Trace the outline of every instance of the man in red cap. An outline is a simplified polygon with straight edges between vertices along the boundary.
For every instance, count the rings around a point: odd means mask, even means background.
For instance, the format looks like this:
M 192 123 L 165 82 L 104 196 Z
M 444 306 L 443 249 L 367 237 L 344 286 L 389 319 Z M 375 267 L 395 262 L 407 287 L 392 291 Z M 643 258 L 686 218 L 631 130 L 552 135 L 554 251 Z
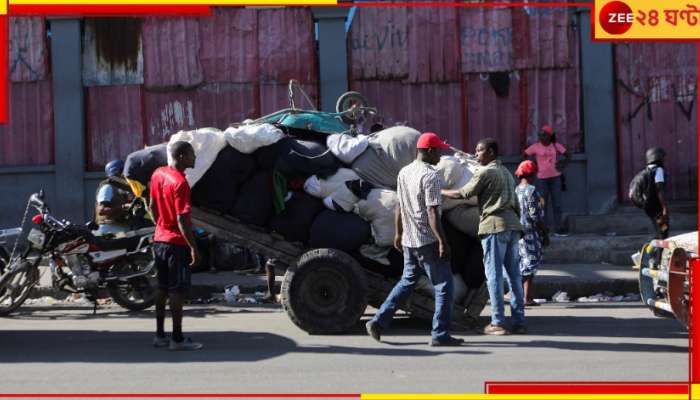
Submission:
M 545 124 L 541 129 L 539 133 L 539 141 L 525 149 L 524 153 L 525 157 L 535 157 L 538 169 L 537 175 L 538 181 L 538 188 L 545 201 L 545 221 L 549 221 L 548 210 L 548 205 L 551 199 L 554 220 L 553 225 L 555 235 L 560 236 L 566 235 L 562 225 L 562 202 L 561 197 L 563 182 L 562 171 L 567 167 L 570 160 L 570 156 L 565 147 L 556 141 L 556 136 L 551 126 Z M 564 155 L 564 160 L 560 162 L 556 161 L 559 154 Z
M 416 160 L 402 169 L 399 173 L 397 181 L 398 204 L 395 215 L 396 235 L 394 241 L 395 248 L 404 254 L 404 268 L 402 277 L 393 289 L 376 314 L 366 325 L 368 334 L 376 340 L 380 342 L 382 331 L 388 327 L 399 305 L 404 303 L 413 290 L 421 274 L 426 273 L 433 285 L 435 294 L 435 310 L 433 319 L 430 346 L 460 346 L 464 340 L 452 337 L 449 333 L 452 306 L 453 284 L 449 258 L 450 251 L 441 224 L 441 189 L 442 183 L 439 173 L 432 167 L 440 161 L 441 150 L 449 148 L 435 133 L 428 132 L 421 135 L 417 143 L 418 154 Z

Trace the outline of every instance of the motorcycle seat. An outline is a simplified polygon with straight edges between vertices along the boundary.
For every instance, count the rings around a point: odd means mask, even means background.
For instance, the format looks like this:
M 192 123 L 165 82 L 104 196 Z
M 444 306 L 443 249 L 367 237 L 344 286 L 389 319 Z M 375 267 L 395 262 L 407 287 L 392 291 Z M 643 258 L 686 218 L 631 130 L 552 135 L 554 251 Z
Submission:
M 94 242 L 100 249 L 105 251 L 112 250 L 126 249 L 129 251 L 134 251 L 137 247 L 141 238 L 140 236 L 121 238 L 105 238 L 101 236 L 94 236 Z

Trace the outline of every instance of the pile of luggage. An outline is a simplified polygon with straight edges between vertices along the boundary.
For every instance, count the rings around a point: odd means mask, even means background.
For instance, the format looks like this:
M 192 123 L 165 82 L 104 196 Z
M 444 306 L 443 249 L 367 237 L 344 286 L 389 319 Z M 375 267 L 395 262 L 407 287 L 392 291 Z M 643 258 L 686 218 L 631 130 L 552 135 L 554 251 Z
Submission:
M 290 242 L 299 242 L 309 248 L 335 248 L 351 254 L 365 267 L 389 277 L 400 276 L 403 266 L 403 256 L 392 247 L 394 235 L 394 210 L 397 203 L 396 182 L 399 170 L 416 159 L 416 145 L 420 132 L 405 126 L 392 127 L 369 135 L 329 134 L 275 124 L 247 124 L 229 128 L 225 131 L 209 128 L 179 132 L 171 136 L 169 144 L 183 140 L 192 144 L 197 158 L 195 167 L 184 172 L 192 188 L 193 205 L 233 216 L 243 223 L 258 226 L 281 235 Z M 452 267 L 456 277 L 457 296 L 468 288 L 479 288 L 484 280 L 481 248 L 476 235 L 478 224 L 478 209 L 475 198 L 457 202 L 445 199 L 443 220 L 448 240 L 452 248 Z M 143 195 L 155 169 L 168 163 L 168 144 L 161 144 L 132 153 L 126 160 L 125 175 L 136 195 Z M 436 167 L 440 171 L 445 188 L 460 188 L 470 179 L 478 165 L 461 152 L 451 156 L 444 156 Z

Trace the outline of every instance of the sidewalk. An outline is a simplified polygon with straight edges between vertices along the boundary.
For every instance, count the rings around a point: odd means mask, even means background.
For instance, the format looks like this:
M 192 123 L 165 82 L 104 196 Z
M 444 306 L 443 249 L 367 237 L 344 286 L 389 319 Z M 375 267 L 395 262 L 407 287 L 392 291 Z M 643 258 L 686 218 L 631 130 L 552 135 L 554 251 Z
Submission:
M 638 271 L 629 266 L 620 266 L 604 264 L 559 264 L 557 265 L 548 265 L 540 269 L 535 279 L 533 297 L 550 299 L 557 291 L 564 291 L 573 299 L 605 292 L 611 292 L 617 295 L 621 295 L 629 293 L 638 293 Z M 215 293 L 223 293 L 227 285 L 238 285 L 242 293 L 265 292 L 266 288 L 265 275 L 242 275 L 228 270 L 215 273 L 199 273 L 193 275 L 192 297 L 207 297 Z M 282 276 L 277 276 L 277 286 L 281 285 Z
M 605 292 L 611 292 L 617 295 L 621 295 L 629 293 L 638 293 L 638 271 L 629 266 L 620 266 L 604 264 L 558 264 L 547 265 L 539 270 L 534 282 L 533 297 L 550 299 L 557 291 L 564 291 L 573 299 Z M 267 288 L 265 275 L 242 274 L 232 271 L 194 273 L 192 277 L 192 285 L 190 298 L 195 299 L 209 298 L 217 294 L 222 295 L 227 286 L 237 285 L 242 294 L 253 294 L 257 292 L 265 292 Z M 50 285 L 49 274 L 45 273 L 42 277 L 39 288 L 33 293 L 31 297 L 51 296 L 57 298 L 65 297 L 65 293 L 55 291 Z M 284 276 L 276 276 L 278 291 Z

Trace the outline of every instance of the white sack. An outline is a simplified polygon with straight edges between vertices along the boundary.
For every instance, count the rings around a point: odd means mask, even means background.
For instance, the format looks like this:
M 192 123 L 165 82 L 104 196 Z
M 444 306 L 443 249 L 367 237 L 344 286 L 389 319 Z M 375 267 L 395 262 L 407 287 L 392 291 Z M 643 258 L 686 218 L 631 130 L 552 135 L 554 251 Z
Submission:
M 259 148 L 273 144 L 280 140 L 284 135 L 281 130 L 270 124 L 256 124 L 254 125 L 244 125 L 237 127 L 230 127 L 224 131 L 224 136 L 229 145 L 241 152 L 249 155 Z
M 367 137 L 363 135 L 359 135 L 355 137 L 348 134 L 332 134 L 328 136 L 326 145 L 334 155 L 345 164 L 350 164 L 367 149 L 369 143 Z
M 191 131 L 180 131 L 172 135 L 167 146 L 168 160 L 169 166 L 174 164 L 171 154 L 172 145 L 178 141 L 184 141 L 190 143 L 194 150 L 196 157 L 195 167 L 184 171 L 188 182 L 191 188 L 198 182 L 215 161 L 219 153 L 226 145 L 223 132 L 215 128 L 202 128 Z

